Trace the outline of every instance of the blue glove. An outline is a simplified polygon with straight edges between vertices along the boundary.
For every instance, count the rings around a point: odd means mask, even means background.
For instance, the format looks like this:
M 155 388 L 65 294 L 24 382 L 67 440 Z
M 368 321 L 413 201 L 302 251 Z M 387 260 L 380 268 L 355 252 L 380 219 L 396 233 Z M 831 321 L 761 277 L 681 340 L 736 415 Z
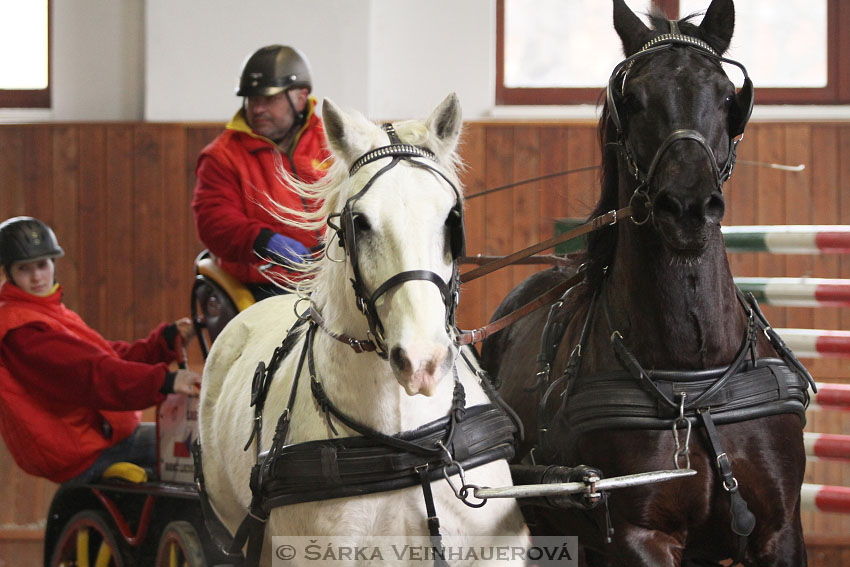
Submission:
M 304 245 L 295 239 L 278 234 L 274 234 L 266 245 L 266 249 L 272 254 L 290 262 L 301 262 L 303 257 L 308 255 L 310 252 Z

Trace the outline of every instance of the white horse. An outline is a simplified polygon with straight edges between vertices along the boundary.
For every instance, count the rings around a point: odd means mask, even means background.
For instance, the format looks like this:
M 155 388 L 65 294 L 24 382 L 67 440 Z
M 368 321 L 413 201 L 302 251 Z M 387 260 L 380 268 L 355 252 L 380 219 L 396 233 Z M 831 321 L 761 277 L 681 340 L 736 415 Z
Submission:
M 322 209 L 304 217 L 304 226 L 341 225 L 340 234 L 327 230 L 325 256 L 306 269 L 313 276 L 301 288 L 322 325 L 305 324 L 271 380 L 261 419 L 260 451 L 269 451 L 281 413 L 291 404 L 291 421 L 285 439 L 286 446 L 311 441 L 359 436 L 359 429 L 389 436 L 411 431 L 449 415 L 457 397 L 456 381 L 464 386 L 466 408 L 491 403 L 468 356 L 459 356 L 450 327 L 455 261 L 462 239 L 461 200 L 455 170 L 460 160 L 455 152 L 461 127 L 461 112 L 457 97 L 451 93 L 425 121 L 403 121 L 383 129 L 357 114 L 347 115 L 326 99 L 323 107 L 326 135 L 334 160 L 323 180 L 312 186 L 296 184 L 304 197 L 322 199 Z M 266 363 L 296 319 L 296 294 L 265 299 L 236 316 L 215 341 L 206 364 L 199 416 L 206 488 L 217 515 L 233 534 L 251 506 L 250 474 L 258 459 L 255 439 L 245 451 L 256 413 L 250 404 L 252 377 L 260 360 Z M 417 469 L 408 471 L 409 487 L 383 492 L 291 504 L 272 509 L 266 525 L 262 564 L 272 563 L 271 537 L 284 535 L 292 541 L 310 537 L 333 536 L 363 544 L 406 543 L 429 535 L 425 498 Z M 457 545 L 523 548 L 529 545 L 527 529 L 515 500 L 492 499 L 480 510 L 465 505 L 441 473 L 424 482 L 430 487 L 446 551 Z M 504 486 L 512 484 L 507 462 L 502 458 L 465 470 L 465 483 L 478 486 Z M 349 428 L 335 415 L 327 415 L 311 390 L 311 373 L 320 382 L 329 402 L 358 429 Z M 352 282 L 356 280 L 374 315 L 371 324 L 359 309 Z M 305 359 L 295 395 L 290 398 L 302 351 L 313 357 L 313 371 Z M 359 353 L 341 337 L 358 338 L 364 346 L 376 345 L 379 351 Z M 457 563 L 449 552 L 449 564 L 483 564 L 486 553 Z M 426 447 L 449 460 L 455 457 L 431 440 Z M 456 466 L 446 469 L 456 490 L 462 485 Z M 303 348 L 311 326 L 314 345 L 309 354 Z M 392 142 L 388 158 L 372 151 Z M 410 565 L 412 556 L 404 556 L 396 564 Z

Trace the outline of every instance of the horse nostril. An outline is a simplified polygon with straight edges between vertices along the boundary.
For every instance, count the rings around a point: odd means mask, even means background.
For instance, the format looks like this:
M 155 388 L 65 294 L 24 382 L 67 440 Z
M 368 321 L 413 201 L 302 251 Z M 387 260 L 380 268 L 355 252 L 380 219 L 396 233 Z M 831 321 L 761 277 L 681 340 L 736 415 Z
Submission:
M 683 213 L 683 208 L 679 200 L 667 192 L 661 192 L 656 198 L 653 207 L 655 214 L 661 213 L 666 214 L 674 218 L 680 218 Z
M 725 213 L 725 202 L 722 196 L 719 192 L 713 192 L 708 198 L 705 203 L 705 212 L 704 214 L 706 219 L 711 221 L 718 222 L 722 219 Z
M 401 372 L 408 372 L 412 370 L 412 366 L 406 352 L 402 347 L 396 346 L 391 349 L 390 356 L 391 363 Z

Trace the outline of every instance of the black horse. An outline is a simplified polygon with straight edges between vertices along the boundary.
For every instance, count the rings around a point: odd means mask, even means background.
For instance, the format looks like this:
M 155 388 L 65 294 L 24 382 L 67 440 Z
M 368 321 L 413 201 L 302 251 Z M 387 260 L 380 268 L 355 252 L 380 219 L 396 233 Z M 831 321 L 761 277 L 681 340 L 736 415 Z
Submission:
M 692 478 L 614 492 L 606 504 L 587 512 L 539 508 L 530 516 L 539 535 L 579 535 L 592 565 L 664 567 L 683 565 L 716 565 L 729 557 L 750 566 L 798 566 L 807 564 L 800 519 L 800 491 L 805 465 L 802 431 L 810 377 L 767 324 L 753 299 L 739 294 L 733 282 L 720 229 L 724 211 L 722 187 L 734 168 L 735 150 L 751 113 L 753 90 L 743 65 L 723 58 L 734 28 L 733 0 L 713 0 L 699 27 L 688 19 L 669 21 L 654 11 L 651 30 L 620 0 L 614 0 L 614 23 L 627 57 L 613 72 L 599 129 L 603 152 L 601 196 L 593 216 L 631 204 L 633 217 L 589 235 L 586 254 L 574 267 L 584 278 L 548 310 L 541 309 L 483 343 L 482 358 L 506 400 L 520 413 L 528 431 L 525 450 L 539 463 L 594 465 L 610 476 L 689 466 L 699 472 Z M 570 270 L 554 269 L 535 274 L 510 293 L 494 315 L 495 320 L 572 275 Z M 739 91 L 721 68 L 722 62 L 738 66 L 746 78 Z

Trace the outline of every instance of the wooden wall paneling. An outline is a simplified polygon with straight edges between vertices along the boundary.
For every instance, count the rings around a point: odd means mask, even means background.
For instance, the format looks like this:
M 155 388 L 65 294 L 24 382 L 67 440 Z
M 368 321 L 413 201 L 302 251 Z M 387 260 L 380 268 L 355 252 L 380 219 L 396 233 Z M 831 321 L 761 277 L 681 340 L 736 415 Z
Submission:
M 106 220 L 107 207 L 106 156 L 106 132 L 104 126 L 86 125 L 80 127 L 79 138 L 79 155 L 80 163 L 78 220 L 80 232 L 78 243 L 79 250 L 77 254 L 80 278 L 79 298 L 80 302 L 78 314 L 92 327 L 104 333 L 108 327 L 109 315 L 107 311 L 108 299 L 108 267 L 106 246 L 109 239 Z
M 781 224 L 813 224 L 813 203 L 811 187 L 811 169 L 807 168 L 801 172 L 786 172 L 782 174 L 784 185 L 785 216 Z M 802 163 L 807 164 L 811 162 L 811 127 L 806 125 L 789 125 L 784 130 L 784 138 L 785 152 L 783 156 L 783 163 Z M 818 256 L 794 254 L 784 256 L 785 265 L 783 275 L 787 277 L 801 277 L 812 274 Z M 813 328 L 814 309 L 809 308 L 788 309 L 786 324 L 788 328 Z
M 539 241 L 554 234 L 554 222 L 558 219 L 565 218 L 568 214 L 569 186 L 570 176 L 566 175 L 542 180 L 538 184 L 539 197 L 537 201 L 536 223 Z M 552 125 L 545 127 L 541 127 L 539 133 L 539 165 L 540 175 L 549 175 L 565 171 L 571 167 L 571 161 L 567 151 L 568 129 L 558 125 Z M 550 250 L 543 253 L 554 253 Z
M 485 230 L 484 253 L 490 255 L 502 255 L 512 252 L 513 234 L 513 192 L 518 189 L 513 188 L 489 194 L 485 198 Z M 492 188 L 509 183 L 516 179 L 513 169 L 514 137 L 514 128 L 506 125 L 491 125 L 486 128 L 486 154 L 485 183 L 486 188 Z M 489 317 L 514 285 L 510 269 L 502 269 L 484 276 L 485 290 L 482 299 Z
M 512 197 L 512 217 L 513 232 L 510 248 L 502 253 L 508 253 L 523 249 L 540 241 L 552 234 L 552 226 L 541 233 L 538 225 L 541 186 L 539 182 L 523 184 L 510 190 Z M 513 169 L 515 181 L 522 181 L 540 176 L 543 173 L 540 168 L 540 158 L 539 125 L 523 125 L 516 128 L 514 134 Z M 512 279 L 515 285 L 540 269 L 540 266 L 520 265 L 510 268 Z M 544 253 L 551 253 L 550 249 Z
M 757 199 L 758 199 L 757 181 L 758 167 L 739 162 L 735 168 L 732 176 L 723 188 L 726 208 L 722 224 L 730 226 L 756 224 Z M 755 276 L 757 271 L 757 260 L 756 255 L 749 253 L 738 253 L 729 255 L 730 268 L 734 276 Z M 747 133 L 738 146 L 738 159 L 742 161 L 747 160 L 756 160 L 758 156 L 758 138 L 756 134 L 759 125 L 754 123 L 749 125 Z
M 785 173 L 771 168 L 758 167 L 756 184 L 757 192 L 755 224 L 764 225 L 781 224 L 785 217 L 785 209 L 783 200 Z M 784 139 L 781 126 L 773 124 L 760 124 L 756 134 L 758 141 L 758 149 L 757 160 L 764 162 L 781 163 L 784 157 Z M 784 276 L 784 262 L 778 256 L 767 254 L 757 254 L 755 275 L 766 277 Z M 774 326 L 784 327 L 787 308 L 770 306 L 764 306 L 765 315 Z
M 6 447 L 5 442 L 0 445 L 0 483 L 7 498 L 16 493 L 17 471 L 18 469 Z M 16 520 L 14 516 L 15 510 L 14 506 L 5 505 L 0 507 L 0 524 L 5 525 L 12 525 Z
M 198 157 L 205 146 L 211 142 L 215 137 L 223 131 L 223 124 L 221 125 L 194 125 L 187 128 L 185 138 L 186 142 L 185 159 L 185 164 L 186 186 L 189 196 L 189 202 L 191 206 L 191 198 L 196 182 L 195 169 Z M 194 221 L 193 219 L 191 230 L 191 242 L 193 257 L 203 250 L 203 245 L 198 238 L 194 226 Z
M 25 213 L 24 200 L 24 175 L 22 169 L 24 163 L 22 149 L 22 135 L 25 127 L 0 129 L 0 218 L 0 222 L 10 217 L 21 215 Z
M 594 209 L 601 195 L 600 174 L 600 169 L 596 168 L 569 175 L 565 178 L 567 201 L 567 217 L 578 218 L 587 218 Z M 584 124 L 570 127 L 567 140 L 568 169 L 601 165 L 601 154 L 596 127 L 588 124 Z
M 838 173 L 836 190 L 838 197 L 839 222 L 850 225 L 850 158 L 850 124 L 842 124 L 837 127 L 839 132 L 838 148 L 837 155 L 842 156 L 837 165 Z M 839 272 L 843 278 L 850 278 L 850 255 L 843 255 L 839 260 Z M 838 327 L 843 330 L 850 330 L 850 309 L 846 308 L 840 311 L 841 317 Z M 842 366 L 844 378 L 850 378 L 850 370 L 846 361 Z M 845 433 L 850 434 L 850 424 Z M 846 486 L 850 486 L 849 478 Z
M 178 125 L 168 125 L 163 127 L 163 182 L 161 188 L 165 205 L 163 212 L 164 230 L 162 234 L 161 254 L 164 261 L 163 284 L 166 290 L 166 302 L 163 320 L 170 321 L 189 314 L 189 292 L 193 275 L 192 267 L 193 257 L 189 250 L 189 239 L 193 224 L 190 203 L 190 194 L 184 184 L 184 170 L 186 159 L 184 153 L 186 148 L 185 129 Z
M 461 181 L 465 195 L 473 195 L 487 189 L 484 178 L 486 170 L 485 141 L 486 127 L 479 123 L 470 123 L 465 126 L 461 140 L 459 151 L 466 166 L 461 175 Z M 466 329 L 478 328 L 486 324 L 490 316 L 482 299 L 485 282 L 485 277 L 462 285 L 457 321 L 460 327 Z M 464 215 L 466 234 L 466 254 L 470 257 L 485 251 L 485 213 L 486 195 L 469 199 L 465 201 Z M 474 265 L 461 265 L 461 273 L 473 269 Z
M 41 541 L 35 541 L 19 540 L 7 545 L 5 549 L 0 546 L 0 565 L 6 566 L 21 565 L 39 565 L 42 561 L 42 556 Z
M 162 189 L 163 181 L 163 148 L 161 127 L 150 125 L 141 125 L 134 130 L 134 183 L 132 199 L 132 221 L 135 232 L 132 260 L 133 266 L 135 315 L 134 328 L 134 338 L 146 336 L 162 317 L 165 303 L 164 264 L 167 260 L 163 256 L 162 240 L 167 233 L 163 218 L 165 206 Z
M 23 213 L 43 220 L 43 216 L 53 218 L 54 203 L 52 197 L 53 193 L 52 142 L 52 128 L 45 125 L 33 125 L 22 128 L 21 136 L 23 141 L 23 162 L 22 169 L 24 173 L 22 187 L 25 205 Z
M 833 224 L 840 223 L 839 208 L 840 197 L 838 171 L 839 163 L 847 159 L 838 152 L 838 131 L 834 125 L 817 125 L 812 128 L 811 145 L 812 149 L 811 168 L 813 222 L 820 224 Z M 808 366 L 817 380 L 826 380 L 839 374 L 843 370 L 846 376 L 847 361 L 832 359 L 815 359 Z M 840 329 L 840 309 L 830 308 L 818 308 L 814 310 L 812 320 L 813 328 L 824 329 Z M 829 278 L 840 277 L 839 257 L 834 255 L 819 257 L 817 273 L 812 273 L 814 277 Z M 843 276 L 850 277 L 850 273 Z
M 52 145 L 52 179 L 53 214 L 41 219 L 52 226 L 66 254 L 57 264 L 57 279 L 63 286 L 63 302 L 75 312 L 79 307 L 79 260 L 83 252 L 80 246 L 78 217 L 77 212 L 79 205 L 79 175 L 80 171 L 79 150 L 79 125 L 58 125 L 53 128 Z
M 134 253 L 134 243 L 137 237 L 134 226 L 135 212 L 133 202 L 135 179 L 134 150 L 134 125 L 115 124 L 106 127 L 105 163 L 106 207 L 103 218 L 107 264 L 106 270 L 107 300 L 107 323 L 101 332 L 109 339 L 130 341 L 135 339 L 135 320 L 136 306 L 134 301 L 135 285 L 134 279 L 136 259 Z

